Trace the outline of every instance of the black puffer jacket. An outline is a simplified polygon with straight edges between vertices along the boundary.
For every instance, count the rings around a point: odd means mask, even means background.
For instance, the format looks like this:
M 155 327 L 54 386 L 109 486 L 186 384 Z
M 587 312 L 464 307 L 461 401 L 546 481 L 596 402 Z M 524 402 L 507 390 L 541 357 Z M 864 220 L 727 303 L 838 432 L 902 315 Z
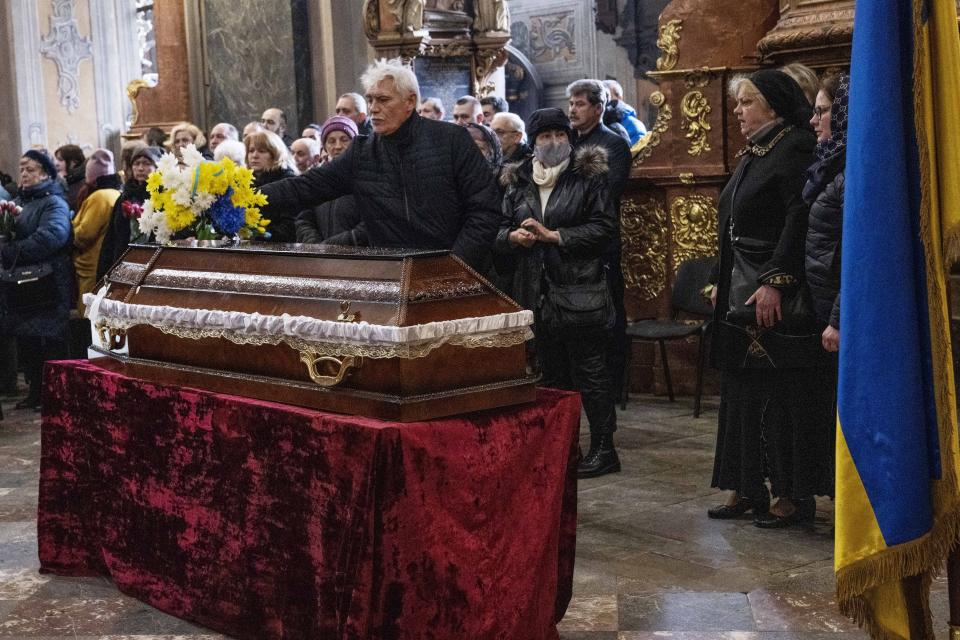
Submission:
M 497 232 L 499 200 L 498 191 L 488 166 L 466 129 L 452 124 L 424 119 L 414 112 L 397 131 L 389 135 L 358 136 L 344 153 L 333 161 L 314 168 L 298 177 L 268 185 L 263 190 L 270 202 L 263 212 L 270 219 L 274 208 L 299 211 L 345 195 L 354 195 L 371 246 L 450 250 L 481 273 L 489 260 L 490 249 Z
M 296 221 L 297 242 L 315 244 L 331 244 L 353 246 L 363 246 L 365 242 L 365 230 L 359 229 L 360 219 L 353 196 L 346 196 L 303 211 L 299 215 Z
M 570 165 L 558 178 L 545 212 L 541 212 L 539 188 L 532 178 L 532 159 L 505 166 L 500 180 L 506 188 L 501 221 L 495 247 L 498 253 L 515 255 L 519 258 L 513 284 L 513 293 L 516 300 L 524 309 L 537 310 L 543 275 L 550 281 L 561 284 L 582 284 L 599 282 L 605 277 L 602 256 L 616 232 L 617 219 L 609 194 L 606 176 L 608 168 L 606 151 L 602 147 L 591 145 L 576 149 Z M 530 249 L 510 243 L 508 235 L 528 218 L 535 218 L 551 230 L 558 230 L 562 238 L 562 245 L 536 243 Z M 556 251 L 560 261 L 549 260 L 546 251 Z
M 270 236 L 266 240 L 270 242 L 287 243 L 296 242 L 296 234 L 295 223 L 298 213 L 303 208 L 282 206 L 272 206 L 265 216 L 270 222 L 266 229 Z M 264 187 L 278 182 L 296 175 L 294 171 L 288 168 L 278 168 L 254 173 L 254 187 L 268 192 Z
M 811 205 L 806 241 L 805 265 L 807 282 L 811 295 L 818 320 L 839 330 L 840 297 L 839 299 L 844 186 L 845 180 L 842 171 L 830 182 Z

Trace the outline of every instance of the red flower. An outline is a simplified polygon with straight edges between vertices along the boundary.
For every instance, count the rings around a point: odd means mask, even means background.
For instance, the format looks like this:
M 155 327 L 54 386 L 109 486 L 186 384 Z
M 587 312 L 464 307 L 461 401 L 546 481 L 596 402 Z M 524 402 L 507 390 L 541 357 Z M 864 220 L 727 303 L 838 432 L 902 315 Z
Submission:
M 13 201 L 8 201 L 4 200 L 0 202 L 0 214 L 9 214 L 14 217 L 18 216 L 22 212 L 22 208 L 16 205 Z
M 123 215 L 129 219 L 134 218 L 139 219 L 143 212 L 143 208 L 141 204 L 131 201 L 124 201 L 121 206 Z

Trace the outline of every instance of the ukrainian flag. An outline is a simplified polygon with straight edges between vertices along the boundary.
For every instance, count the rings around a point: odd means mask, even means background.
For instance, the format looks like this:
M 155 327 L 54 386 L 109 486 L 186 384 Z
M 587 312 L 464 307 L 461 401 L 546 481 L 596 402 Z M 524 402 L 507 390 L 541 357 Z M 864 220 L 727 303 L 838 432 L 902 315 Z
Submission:
M 960 51 L 955 0 L 857 0 L 853 48 L 842 255 L 840 370 L 838 396 L 837 477 L 835 565 L 840 607 L 877 638 L 923 638 L 933 636 L 927 598 L 930 579 L 957 540 L 960 529 L 960 464 L 945 275 L 950 262 L 960 257 Z

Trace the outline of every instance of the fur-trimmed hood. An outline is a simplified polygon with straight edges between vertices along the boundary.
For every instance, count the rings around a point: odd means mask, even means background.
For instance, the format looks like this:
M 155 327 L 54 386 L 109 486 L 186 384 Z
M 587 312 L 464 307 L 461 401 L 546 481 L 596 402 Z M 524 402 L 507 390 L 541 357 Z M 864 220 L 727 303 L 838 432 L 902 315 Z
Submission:
M 589 144 L 574 149 L 572 162 L 565 173 L 571 171 L 580 173 L 584 178 L 589 179 L 606 174 L 609 170 L 608 155 L 607 150 L 598 145 Z M 519 162 L 505 164 L 502 168 L 499 180 L 503 188 L 515 187 L 520 180 L 531 181 L 532 165 L 532 158 L 528 158 Z

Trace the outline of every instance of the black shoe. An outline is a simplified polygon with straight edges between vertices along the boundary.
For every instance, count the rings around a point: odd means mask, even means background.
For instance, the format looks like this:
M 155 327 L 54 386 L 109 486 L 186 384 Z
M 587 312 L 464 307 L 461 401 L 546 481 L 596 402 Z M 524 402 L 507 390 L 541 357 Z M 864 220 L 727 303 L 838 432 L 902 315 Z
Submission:
M 592 478 L 621 471 L 621 465 L 613 444 L 612 433 L 600 436 L 595 447 L 591 447 L 591 451 L 583 458 L 578 467 L 577 475 L 578 479 Z
M 805 528 L 812 528 L 814 524 L 816 509 L 816 503 L 814 498 L 807 498 L 794 501 L 795 507 L 794 511 L 786 516 L 781 516 L 768 512 L 764 514 L 758 514 L 754 519 L 754 525 L 759 528 L 770 529 L 786 528 L 795 524 Z
M 737 502 L 732 505 L 720 505 L 714 508 L 708 509 L 708 517 L 714 519 L 732 519 L 741 517 L 751 510 L 758 517 L 769 512 L 769 498 L 762 501 L 749 498 L 745 496 L 740 496 Z

